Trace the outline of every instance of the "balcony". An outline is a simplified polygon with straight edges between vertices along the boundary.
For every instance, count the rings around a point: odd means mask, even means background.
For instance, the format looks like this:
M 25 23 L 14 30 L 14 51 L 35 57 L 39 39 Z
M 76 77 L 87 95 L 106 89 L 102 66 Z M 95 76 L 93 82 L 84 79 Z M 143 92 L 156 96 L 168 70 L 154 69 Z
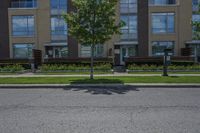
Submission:
M 11 4 L 11 8 L 36 8 L 37 6 L 37 1 L 35 0 L 21 0 L 17 1 L 12 1 Z

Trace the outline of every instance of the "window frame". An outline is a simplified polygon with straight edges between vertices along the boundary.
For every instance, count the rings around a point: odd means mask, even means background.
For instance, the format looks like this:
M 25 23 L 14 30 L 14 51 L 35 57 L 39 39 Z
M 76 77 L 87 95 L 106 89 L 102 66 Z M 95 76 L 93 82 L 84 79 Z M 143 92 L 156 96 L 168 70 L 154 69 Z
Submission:
M 175 12 L 152 12 L 151 15 L 151 33 L 154 34 L 172 34 L 176 33 L 176 16 Z M 156 16 L 163 17 L 164 15 L 165 19 L 165 23 L 166 21 L 165 25 L 165 29 L 163 28 L 160 28 L 161 31 L 162 29 L 165 31 L 163 32 L 155 31 L 156 28 L 154 28 L 154 17 Z M 170 28 L 170 21 L 169 23 L 170 17 L 173 17 L 173 28 L 174 29 Z M 170 33 L 170 30 L 174 30 L 172 31 Z
M 89 45 L 80 45 L 80 57 L 84 58 L 88 58 L 91 57 L 91 46 Z M 104 57 L 104 44 L 97 44 L 96 46 L 95 44 L 94 53 L 94 57 Z M 84 54 L 83 52 L 83 48 L 88 49 L 84 51 L 87 51 L 87 54 Z M 101 52 L 99 51 L 102 50 Z
M 170 0 L 166 0 L 166 2 L 164 3 L 156 3 L 155 0 L 149 0 L 149 5 L 152 6 L 170 6 L 177 5 L 178 1 L 177 0 L 173 0 L 175 1 L 171 4 L 170 5 Z M 159 0 L 161 1 L 163 0 Z
M 155 46 L 156 48 L 156 46 L 157 45 L 161 47 L 167 47 L 165 49 L 171 47 L 172 47 L 171 56 L 174 56 L 175 54 L 175 41 L 153 41 L 151 42 L 152 56 L 156 57 L 157 56 L 164 56 L 164 49 L 163 52 L 162 54 L 157 54 L 159 55 L 155 54 L 158 53 L 153 51 L 155 51 L 154 48 Z M 163 43 L 167 43 L 168 46 L 165 46 L 161 44 Z M 172 46 L 169 46 L 171 42 Z M 155 45 L 155 43 L 158 43 L 156 45 Z
M 36 27 L 35 22 L 35 16 L 33 15 L 13 15 L 12 17 L 11 15 L 11 20 L 12 32 L 12 36 L 17 37 L 34 37 L 36 32 L 35 29 L 35 25 Z M 19 18 L 23 18 L 24 21 L 25 19 L 26 26 L 25 26 L 21 28 L 26 29 L 25 31 L 21 30 L 15 30 L 16 25 L 15 27 L 14 23 L 16 22 L 14 22 L 15 18 L 14 20 L 15 16 L 19 21 Z M 30 22 L 29 18 L 33 19 L 33 23 L 32 28 L 30 25 L 32 24 L 29 24 L 29 20 Z M 32 29 L 34 30 L 29 30 Z
M 13 58 L 16 59 L 32 59 L 33 55 L 34 44 L 32 43 L 14 43 L 12 44 L 13 54 Z M 15 51 L 16 45 L 22 45 L 20 46 L 25 45 L 26 45 L 26 47 L 22 47 L 20 48 L 27 49 L 26 53 L 27 51 L 27 53 L 26 57 L 17 57 L 15 52 L 16 50 Z M 29 54 L 30 50 L 32 50 L 31 53 L 30 52 Z

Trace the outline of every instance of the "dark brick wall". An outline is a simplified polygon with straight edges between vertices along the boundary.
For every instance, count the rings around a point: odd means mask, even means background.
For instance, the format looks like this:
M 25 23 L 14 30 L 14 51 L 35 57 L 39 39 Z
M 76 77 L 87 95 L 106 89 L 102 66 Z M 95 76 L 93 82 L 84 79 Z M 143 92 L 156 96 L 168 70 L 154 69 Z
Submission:
M 8 21 L 8 9 L 10 1 L 11 0 L 1 0 L 0 5 L 0 59 L 7 58 L 9 58 L 9 36 Z
M 138 48 L 138 55 L 141 57 L 148 56 L 148 40 L 149 36 L 148 34 L 149 30 L 148 13 L 148 0 L 138 0 L 138 39 L 139 43 Z

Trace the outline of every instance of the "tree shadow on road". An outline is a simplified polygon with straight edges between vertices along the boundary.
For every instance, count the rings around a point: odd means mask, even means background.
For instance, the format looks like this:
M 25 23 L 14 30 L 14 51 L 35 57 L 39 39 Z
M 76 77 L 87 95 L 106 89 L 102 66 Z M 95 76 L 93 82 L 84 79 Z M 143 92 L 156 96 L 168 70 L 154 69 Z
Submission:
M 135 87 L 126 85 L 125 86 L 123 81 L 118 79 L 96 79 L 92 80 L 88 79 L 81 79 L 77 80 L 72 80 L 71 82 L 71 86 L 69 86 L 62 89 L 66 90 L 79 91 L 84 91 L 85 93 L 89 93 L 93 95 L 106 95 L 121 94 L 125 94 L 129 92 L 130 91 L 140 91 Z M 86 85 L 88 84 L 93 84 L 91 85 Z M 78 83 L 78 87 L 77 85 Z
M 140 91 L 135 87 L 126 85 L 110 86 L 100 86 L 96 85 L 98 86 L 73 86 L 75 87 L 71 86 L 71 87 L 69 86 L 62 89 L 66 90 L 79 91 L 84 91 L 85 93 L 89 93 L 93 95 L 106 95 L 121 94 L 125 94 L 131 91 Z

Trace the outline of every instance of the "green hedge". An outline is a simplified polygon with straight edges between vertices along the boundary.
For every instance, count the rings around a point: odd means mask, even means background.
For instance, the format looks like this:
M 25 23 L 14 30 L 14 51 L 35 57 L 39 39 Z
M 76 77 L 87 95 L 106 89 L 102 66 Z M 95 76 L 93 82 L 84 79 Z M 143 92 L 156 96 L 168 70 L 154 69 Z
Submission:
M 151 65 L 145 64 L 147 65 L 142 65 L 132 64 L 134 65 L 130 65 L 126 68 L 128 68 L 128 70 L 133 71 L 141 71 L 139 70 L 146 71 L 144 70 L 149 71 L 153 71 L 162 70 L 163 68 L 163 66 Z M 181 66 L 171 65 L 167 67 L 169 68 L 167 69 L 172 70 L 179 70 L 188 71 L 192 70 L 193 72 L 193 70 L 200 71 L 200 65 L 193 65 Z
M 0 66 L 0 72 L 20 72 L 24 71 L 24 67 L 22 65 L 16 64 L 14 65 Z
M 53 64 L 66 65 L 75 65 L 73 64 L 78 65 L 89 65 L 92 63 L 89 61 L 82 61 L 78 62 L 45 62 L 42 64 L 52 65 Z M 108 61 L 94 61 L 94 64 L 114 64 L 112 62 Z
M 163 62 L 161 61 L 137 61 L 139 62 L 133 61 L 135 62 L 128 62 L 127 61 L 126 66 L 132 65 L 136 65 L 134 64 L 139 65 L 149 65 L 149 66 L 153 65 L 154 67 L 154 65 L 158 66 L 162 66 L 163 64 Z M 171 65 L 178 66 L 189 66 L 194 65 L 196 64 L 192 61 L 179 61 L 173 60 L 172 62 L 171 60 Z
M 25 69 L 31 69 L 31 65 L 28 63 L 0 63 L 0 67 L 12 66 L 19 65 L 23 67 Z
M 194 61 L 172 61 L 172 65 L 177 66 L 191 66 L 196 65 Z
M 82 65 L 73 64 L 67 65 L 69 64 L 44 64 L 40 67 L 38 68 L 43 72 L 47 72 L 62 71 L 69 71 L 86 70 L 84 71 L 90 70 L 90 65 L 86 65 L 80 64 Z M 104 63 L 106 64 L 102 64 L 94 65 L 94 70 L 103 71 L 107 71 L 112 69 L 112 65 L 108 63 Z

